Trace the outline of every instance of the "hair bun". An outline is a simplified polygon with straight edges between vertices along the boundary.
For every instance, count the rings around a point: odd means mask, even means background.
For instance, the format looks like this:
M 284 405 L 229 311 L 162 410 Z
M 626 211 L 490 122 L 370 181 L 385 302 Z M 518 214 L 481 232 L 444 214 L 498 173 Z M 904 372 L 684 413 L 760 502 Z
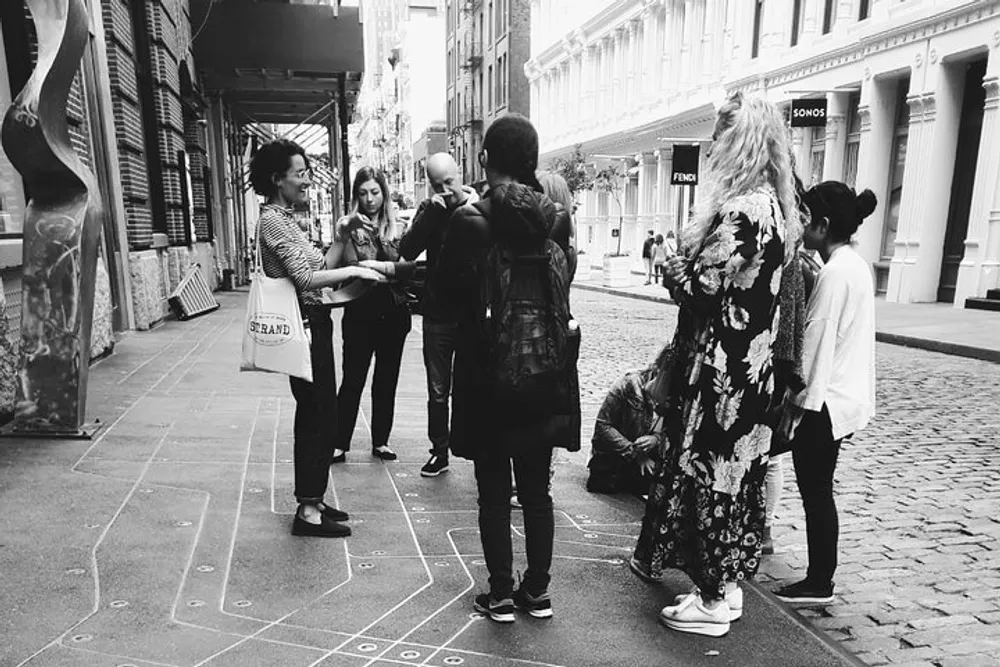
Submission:
M 877 199 L 875 194 L 869 188 L 856 195 L 856 209 L 859 221 L 868 217 L 875 209 L 877 205 Z

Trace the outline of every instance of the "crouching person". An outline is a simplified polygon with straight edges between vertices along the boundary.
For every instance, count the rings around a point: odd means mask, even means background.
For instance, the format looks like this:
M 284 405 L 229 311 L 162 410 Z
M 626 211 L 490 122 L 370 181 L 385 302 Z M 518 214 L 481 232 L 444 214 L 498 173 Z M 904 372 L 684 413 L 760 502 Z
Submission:
M 592 454 L 588 466 L 590 471 L 587 486 L 588 491 L 596 493 L 615 493 L 626 492 L 641 496 L 647 494 L 660 453 L 658 449 L 659 437 L 654 431 L 657 417 L 651 390 L 657 379 L 663 356 L 669 352 L 665 347 L 656 360 L 646 368 L 628 372 L 613 383 L 597 416 L 592 443 Z

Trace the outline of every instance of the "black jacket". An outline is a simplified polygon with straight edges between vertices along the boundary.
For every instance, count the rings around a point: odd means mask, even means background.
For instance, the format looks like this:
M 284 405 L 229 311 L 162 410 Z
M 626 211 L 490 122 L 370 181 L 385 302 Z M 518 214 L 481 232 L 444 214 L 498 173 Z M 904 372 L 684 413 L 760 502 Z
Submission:
M 423 316 L 433 320 L 449 322 L 455 321 L 457 317 L 454 307 L 449 301 L 440 297 L 435 290 L 438 261 L 449 221 L 456 209 L 446 209 L 432 205 L 428 198 L 419 205 L 409 229 L 400 241 L 399 250 L 401 256 L 408 261 L 414 261 L 422 252 L 426 251 L 426 274 L 420 311 Z M 479 200 L 478 196 L 472 188 L 464 187 L 467 197 L 466 204 L 473 204 Z
M 485 306 L 482 302 L 482 281 L 485 277 L 487 253 L 495 244 L 502 241 L 514 247 L 536 245 L 539 240 L 550 237 L 566 252 L 572 279 L 576 264 L 576 252 L 570 245 L 571 220 L 568 211 L 545 196 L 519 183 L 491 190 L 479 204 L 462 206 L 452 216 L 438 263 L 435 287 L 436 293 L 455 305 L 459 326 L 454 372 L 450 445 L 453 454 L 474 459 L 481 447 L 507 447 L 556 446 L 575 451 L 580 449 L 580 416 L 578 408 L 573 414 L 553 415 L 530 421 L 498 415 L 491 408 L 485 370 L 487 354 L 482 335 Z M 575 372 L 570 382 L 578 385 Z

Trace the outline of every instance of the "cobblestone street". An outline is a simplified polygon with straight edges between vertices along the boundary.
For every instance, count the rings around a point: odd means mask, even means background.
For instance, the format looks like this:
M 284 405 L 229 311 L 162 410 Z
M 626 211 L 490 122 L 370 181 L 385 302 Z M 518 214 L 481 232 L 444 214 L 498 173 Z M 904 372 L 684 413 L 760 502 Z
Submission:
M 1000 443 L 1000 365 L 882 344 L 878 346 L 878 416 L 871 426 L 843 448 L 837 472 L 841 533 L 841 562 L 837 575 L 837 603 L 824 609 L 803 609 L 802 613 L 870 665 L 890 664 L 959 666 L 1000 665 Z M 580 366 L 586 425 L 591 423 L 608 384 L 622 371 L 646 364 L 673 330 L 677 309 L 669 305 L 578 290 L 573 291 L 574 312 L 586 336 Z M 803 576 L 807 560 L 804 522 L 790 458 L 785 461 L 785 493 L 776 513 L 776 555 L 766 560 L 759 578 L 767 588 L 771 581 Z M 584 462 L 589 447 L 579 455 Z

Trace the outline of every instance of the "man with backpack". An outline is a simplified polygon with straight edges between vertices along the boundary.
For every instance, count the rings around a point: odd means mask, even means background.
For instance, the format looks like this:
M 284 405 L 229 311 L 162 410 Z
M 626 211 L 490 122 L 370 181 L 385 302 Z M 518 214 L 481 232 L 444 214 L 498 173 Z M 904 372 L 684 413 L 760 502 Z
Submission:
M 496 120 L 487 131 L 479 158 L 491 187 L 482 201 L 459 208 L 452 217 L 439 261 L 438 286 L 461 314 L 456 349 L 451 437 L 451 453 L 474 460 L 479 497 L 479 529 L 489 576 L 490 592 L 476 596 L 473 608 L 497 622 L 513 622 L 515 606 L 537 619 L 553 616 L 548 590 L 554 533 L 553 507 L 548 487 L 552 448 L 580 449 L 579 389 L 576 368 L 580 331 L 569 310 L 569 288 L 575 268 L 575 251 L 570 247 L 570 214 L 545 196 L 537 180 L 538 136 L 530 121 L 514 113 Z M 528 567 L 519 588 L 514 589 L 510 504 L 512 467 L 524 516 Z

